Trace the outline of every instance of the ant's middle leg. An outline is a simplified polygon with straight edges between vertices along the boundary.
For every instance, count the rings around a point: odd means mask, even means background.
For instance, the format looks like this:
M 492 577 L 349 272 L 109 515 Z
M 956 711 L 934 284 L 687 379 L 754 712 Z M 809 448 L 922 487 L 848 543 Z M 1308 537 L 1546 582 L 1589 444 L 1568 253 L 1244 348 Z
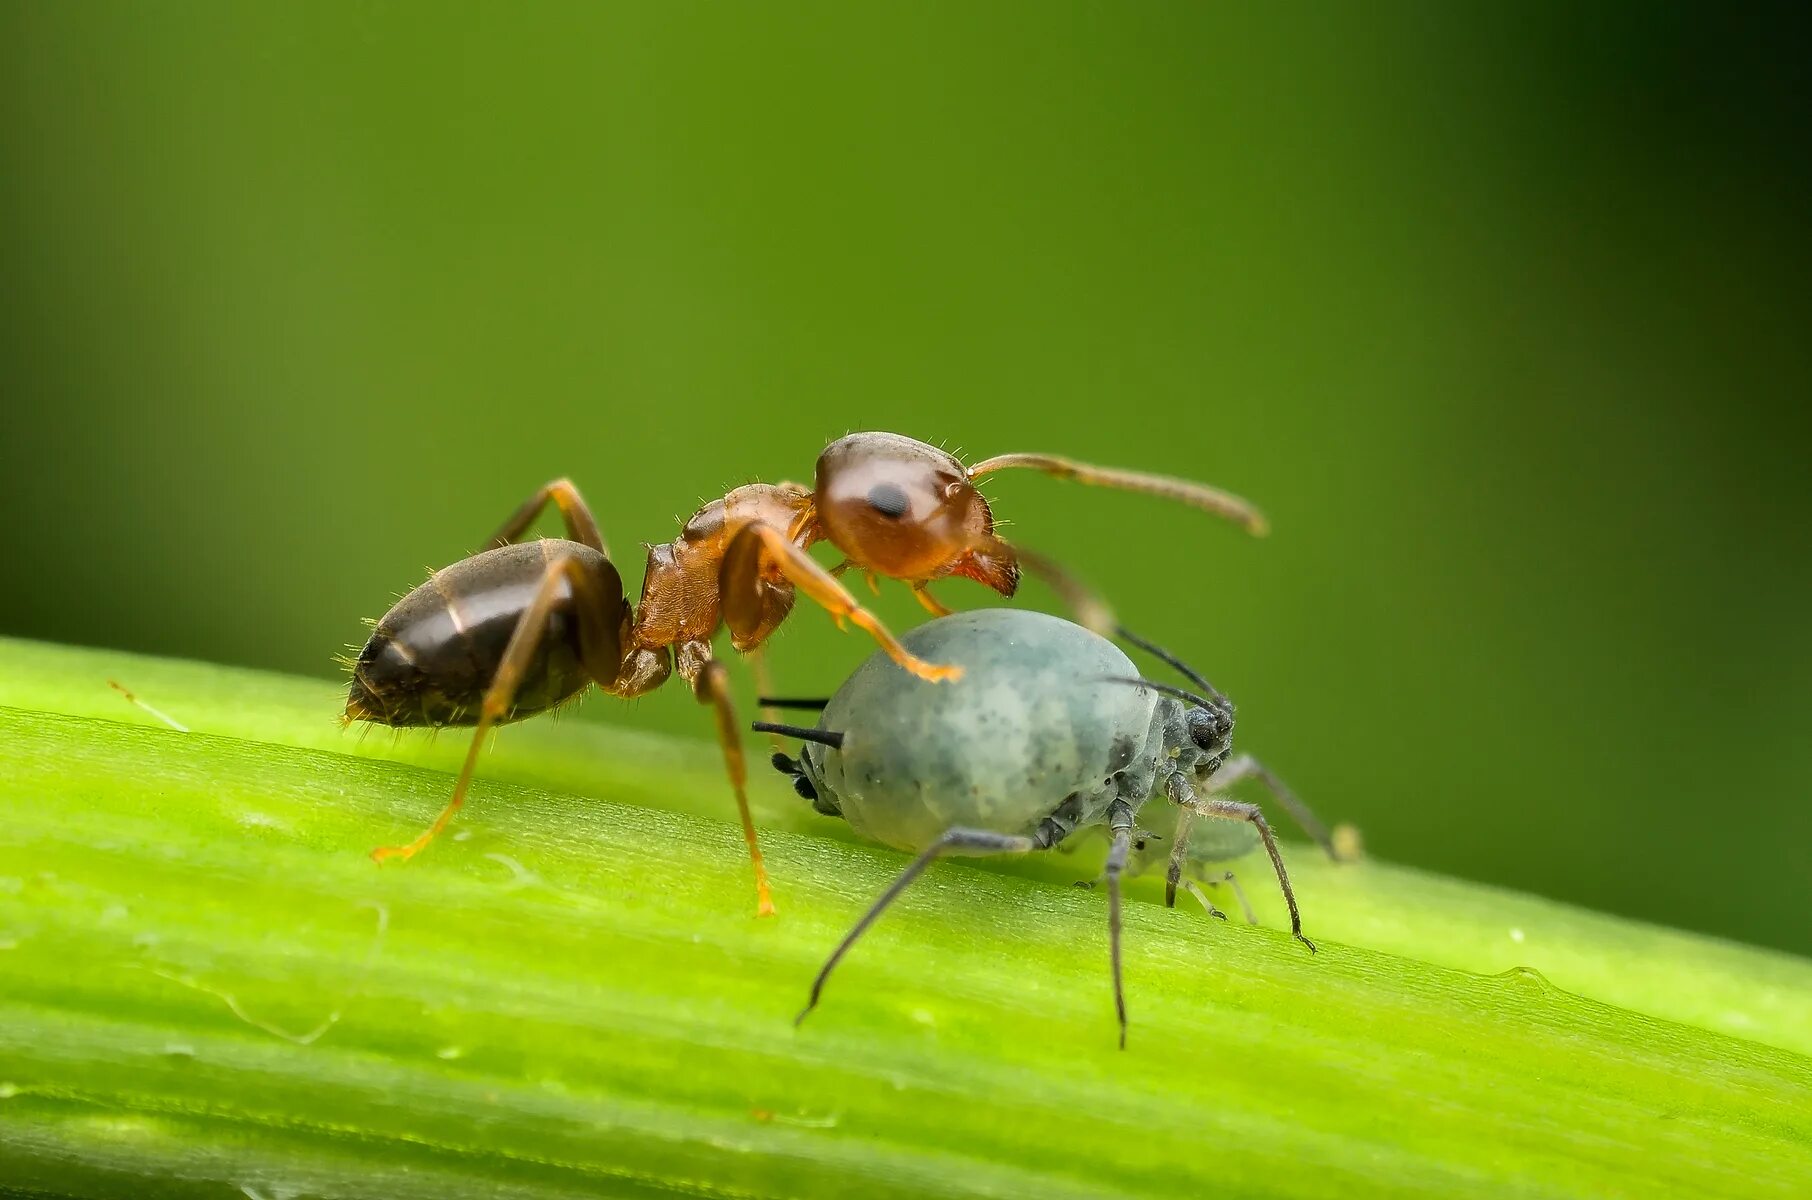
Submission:
M 608 556 L 608 551 L 594 517 L 574 484 L 568 478 L 560 478 L 546 484 L 525 501 L 484 545 L 481 549 L 494 549 L 517 541 L 539 516 L 548 503 L 553 502 L 560 512 L 569 538 Z
M 517 622 L 483 700 L 480 716 L 450 800 L 431 826 L 409 844 L 375 848 L 370 856 L 380 863 L 392 858 L 410 859 L 444 829 L 462 805 L 471 784 L 479 754 L 491 729 L 511 711 L 519 685 L 540 651 L 555 603 L 559 600 L 563 584 L 570 586 L 579 639 L 581 661 L 593 681 L 607 687 L 615 680 L 621 665 L 621 631 L 627 606 L 620 596 L 575 557 L 562 557 L 549 562 L 531 602 Z
M 739 723 L 735 712 L 726 669 L 722 663 L 711 656 L 709 643 L 690 640 L 677 647 L 677 669 L 682 678 L 690 684 L 699 703 L 711 705 L 714 709 L 720 746 L 735 796 L 740 820 L 755 879 L 759 916 L 773 915 L 776 911 L 746 791 L 747 771 Z

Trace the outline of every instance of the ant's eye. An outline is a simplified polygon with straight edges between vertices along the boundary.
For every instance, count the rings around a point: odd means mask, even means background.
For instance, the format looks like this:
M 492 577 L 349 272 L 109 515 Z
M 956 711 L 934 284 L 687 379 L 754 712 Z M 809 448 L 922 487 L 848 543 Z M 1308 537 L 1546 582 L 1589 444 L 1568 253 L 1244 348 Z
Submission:
M 870 506 L 876 511 L 889 518 L 897 519 L 905 515 L 910 506 L 910 500 L 904 489 L 893 483 L 885 482 L 874 485 L 868 492 L 867 499 Z

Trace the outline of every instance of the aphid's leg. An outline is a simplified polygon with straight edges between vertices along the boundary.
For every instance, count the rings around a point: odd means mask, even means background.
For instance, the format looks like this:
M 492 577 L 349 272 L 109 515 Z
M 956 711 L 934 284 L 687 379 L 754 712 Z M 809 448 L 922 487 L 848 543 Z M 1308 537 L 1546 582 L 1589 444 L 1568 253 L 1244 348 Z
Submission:
M 1184 880 L 1183 886 L 1204 908 L 1210 917 L 1227 920 L 1226 914 L 1214 905 L 1200 885 L 1193 880 Z
M 492 549 L 515 542 L 534 522 L 550 500 L 559 508 L 569 539 L 610 555 L 592 513 L 570 479 L 561 478 L 546 484 L 523 503 L 485 544 L 483 549 Z
M 778 722 L 778 710 L 765 699 L 773 693 L 771 673 L 764 648 L 758 645 L 746 652 L 745 657 L 749 664 L 756 683 L 762 721 L 771 723 Z M 787 743 L 777 734 L 769 734 L 775 752 L 784 752 Z
M 744 839 L 748 849 L 757 891 L 757 916 L 769 916 L 775 913 L 767 874 L 746 792 L 747 772 L 739 724 L 735 712 L 726 669 L 722 663 L 711 657 L 708 643 L 688 642 L 678 648 L 678 672 L 692 685 L 697 701 L 713 706 L 721 750 L 735 796 Z
M 1124 1050 L 1126 1042 L 1127 1018 L 1122 976 L 1122 916 L 1121 877 L 1125 868 L 1133 832 L 1133 807 L 1122 799 L 1111 807 L 1108 819 L 1113 838 L 1103 870 L 1108 889 L 1110 956 L 1114 1000 L 1119 1027 L 1119 1047 Z
M 1233 892 L 1237 902 L 1241 908 L 1247 924 L 1256 926 L 1259 922 L 1257 915 L 1251 905 L 1241 884 L 1232 870 L 1226 870 L 1219 881 L 1228 885 Z
M 846 618 L 870 634 L 897 664 L 921 679 L 934 682 L 960 679 L 962 667 L 927 663 L 908 652 L 876 617 L 857 604 L 851 593 L 801 549 L 772 527 L 755 521 L 739 530 L 725 550 L 720 576 L 724 598 L 723 614 L 738 649 L 746 650 L 766 635 L 752 616 L 747 615 L 743 596 L 759 588 L 764 567 L 771 564 L 779 569 L 792 584 L 829 612 L 840 626 Z
M 598 579 L 575 558 L 563 557 L 549 563 L 533 599 L 516 624 L 496 672 L 484 696 L 479 719 L 451 798 L 432 825 L 407 845 L 377 847 L 370 856 L 380 863 L 392 858 L 410 859 L 447 826 L 468 792 L 481 749 L 490 730 L 511 711 L 517 689 L 540 648 L 563 582 L 571 587 L 578 627 L 582 662 L 594 680 L 607 685 L 614 680 L 621 664 L 619 612 L 624 606 L 621 595 L 611 596 Z
M 1165 897 L 1166 907 L 1174 907 L 1177 887 L 1182 878 L 1187 860 L 1190 828 L 1195 816 L 1194 810 L 1184 807 L 1179 810 L 1167 865 Z
M 935 617 L 943 617 L 952 615 L 954 611 L 937 599 L 929 590 L 929 586 L 925 581 L 912 584 L 913 593 L 919 604 Z
M 1087 484 L 1145 493 L 1179 501 L 1241 524 L 1253 535 L 1262 536 L 1269 532 L 1268 523 L 1255 506 L 1237 495 L 1191 481 L 1156 474 L 1096 466 L 1052 455 L 1032 453 L 1016 453 L 996 456 L 969 468 L 970 479 L 1004 468 L 1030 468 L 1060 478 L 1073 480 Z
M 1209 786 L 1218 791 L 1232 786 L 1248 778 L 1257 779 L 1306 834 L 1322 848 L 1333 861 L 1345 861 L 1333 837 L 1327 828 L 1304 802 L 1299 799 L 1276 775 L 1249 754 L 1241 754 L 1233 757 L 1223 764 L 1209 780 Z
M 829 956 L 814 979 L 807 1004 L 795 1017 L 795 1024 L 800 1024 L 818 1004 L 825 984 L 835 967 L 860 937 L 906 888 L 936 859 L 949 854 L 981 855 L 1022 853 L 1049 848 L 1050 840 L 1043 830 L 1032 836 L 1005 835 L 989 831 L 957 827 L 946 831 L 938 840 L 924 850 L 893 882 L 844 936 Z
M 1313 952 L 1316 945 L 1302 933 L 1300 913 L 1290 882 L 1273 834 L 1261 810 L 1255 805 L 1218 798 L 1199 799 L 1181 773 L 1172 773 L 1167 783 L 1167 794 L 1172 801 L 1199 814 L 1227 819 L 1247 821 L 1257 829 L 1274 867 L 1290 916 L 1292 934 Z

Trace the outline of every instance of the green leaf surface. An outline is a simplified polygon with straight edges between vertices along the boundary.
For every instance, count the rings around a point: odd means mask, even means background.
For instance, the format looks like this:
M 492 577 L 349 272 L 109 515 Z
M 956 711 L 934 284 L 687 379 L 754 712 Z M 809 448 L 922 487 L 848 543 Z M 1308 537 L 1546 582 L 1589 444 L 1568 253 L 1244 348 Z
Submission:
M 1106 967 L 1104 896 L 1065 884 L 1094 871 L 1084 854 L 1007 864 L 940 863 L 848 959 L 808 1023 L 790 1023 L 822 955 L 905 861 L 808 812 L 774 779 L 755 794 L 782 915 L 760 921 L 714 746 L 633 735 L 594 723 L 537 721 L 504 731 L 454 836 L 411 863 L 379 870 L 363 852 L 416 831 L 444 801 L 463 740 L 341 731 L 335 684 L 102 652 L 0 641 L 0 1181 L 29 1195 L 166 1197 L 967 1196 L 1800 1196 L 1812 1187 L 1812 963 L 1370 862 L 1342 868 L 1288 846 L 1316 956 L 1282 934 L 1137 901 L 1127 915 L 1130 1048 L 1117 1051 Z M 107 688 L 114 677 L 195 732 L 169 730 Z M 1241 870 L 1269 921 L 1280 907 L 1259 867 Z

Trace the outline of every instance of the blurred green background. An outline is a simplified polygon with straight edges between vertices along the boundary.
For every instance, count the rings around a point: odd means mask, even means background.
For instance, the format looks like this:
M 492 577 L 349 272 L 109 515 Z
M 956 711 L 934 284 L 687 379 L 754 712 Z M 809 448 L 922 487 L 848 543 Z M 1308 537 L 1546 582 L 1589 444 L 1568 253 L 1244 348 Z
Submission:
M 5 539 L 0 632 L 320 673 L 394 595 L 465 552 L 546 477 L 578 479 L 636 587 L 642 540 L 665 540 L 698 502 L 748 479 L 808 478 L 821 445 L 851 428 L 890 428 L 981 456 L 1030 448 L 1199 477 L 1261 501 L 1277 532 L 1261 543 L 1189 510 L 1012 473 L 989 487 L 1012 536 L 1060 556 L 1110 594 L 1129 623 L 1197 659 L 1241 702 L 1241 736 L 1330 817 L 1358 822 L 1377 855 L 1754 942 L 1812 952 L 1806 897 L 1812 714 L 1806 113 L 1799 23 L 1673 5 L 733 5 L 55 4 L 0 4 L 0 371 Z M 795 693 L 831 687 L 871 646 L 803 607 L 775 644 L 778 681 Z M 594 700 L 585 717 L 707 736 L 703 715 L 675 688 L 632 705 Z M 901 625 L 919 618 L 906 590 L 892 586 L 878 608 Z M 984 590 L 957 582 L 946 599 L 984 604 Z

